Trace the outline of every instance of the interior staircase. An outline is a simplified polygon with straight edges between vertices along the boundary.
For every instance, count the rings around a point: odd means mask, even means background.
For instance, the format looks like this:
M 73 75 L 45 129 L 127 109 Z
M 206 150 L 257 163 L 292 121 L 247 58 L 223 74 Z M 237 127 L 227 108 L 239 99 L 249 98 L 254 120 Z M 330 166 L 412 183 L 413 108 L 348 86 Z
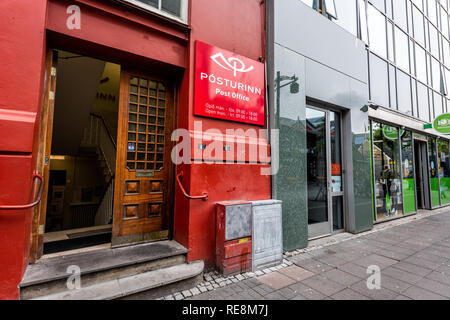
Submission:
M 108 127 L 104 119 L 99 115 L 91 113 L 88 126 L 84 130 L 80 146 L 80 152 L 94 152 L 97 157 L 97 165 L 101 170 L 105 178 L 106 186 L 105 192 L 95 215 L 95 226 L 110 224 L 112 221 L 114 190 L 115 176 L 116 154 L 117 149 L 115 140 Z
M 202 282 L 204 265 L 203 261 L 186 262 L 187 249 L 174 241 L 157 242 L 118 248 L 111 248 L 39 260 L 37 263 L 29 266 L 19 287 L 21 300 L 94 300 L 137 299 L 141 300 L 153 299 L 191 288 Z M 72 270 L 79 270 L 80 288 L 73 288 L 74 281 L 71 281 L 77 276 Z

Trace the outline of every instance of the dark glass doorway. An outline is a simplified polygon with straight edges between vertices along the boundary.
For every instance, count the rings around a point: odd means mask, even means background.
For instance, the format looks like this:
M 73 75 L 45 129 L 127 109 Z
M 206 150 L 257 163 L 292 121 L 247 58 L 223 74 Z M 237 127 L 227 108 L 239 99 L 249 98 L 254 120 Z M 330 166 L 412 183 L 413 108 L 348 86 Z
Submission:
M 307 107 L 306 112 L 307 134 L 307 179 L 308 201 L 308 235 L 310 239 L 328 235 L 334 231 L 339 230 L 344 228 L 343 209 L 344 211 L 344 201 L 342 171 L 341 126 L 341 118 L 340 114 L 335 112 L 311 107 Z

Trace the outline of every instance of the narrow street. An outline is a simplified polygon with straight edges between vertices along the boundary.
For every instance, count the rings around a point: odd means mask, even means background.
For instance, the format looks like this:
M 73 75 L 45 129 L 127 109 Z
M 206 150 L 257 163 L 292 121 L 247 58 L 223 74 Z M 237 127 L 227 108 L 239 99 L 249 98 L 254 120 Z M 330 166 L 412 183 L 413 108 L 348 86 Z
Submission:
M 191 293 L 205 291 L 205 287 L 228 280 L 218 278 L 184 294 L 188 299 L 203 300 L 303 300 L 307 299 L 314 300 L 330 299 L 341 300 L 361 300 L 446 299 L 450 299 L 450 210 L 442 209 L 436 214 L 423 213 L 407 218 L 408 221 L 397 220 L 387 223 L 396 225 L 394 227 L 378 225 L 379 229 L 340 242 L 288 257 L 286 267 L 276 267 L 259 276 L 250 274 L 245 275 L 246 280 L 238 281 L 245 276 L 238 276 L 231 279 L 233 283 L 196 295 Z M 369 290 L 366 283 L 370 275 L 367 271 L 368 266 L 378 266 L 381 270 L 381 288 Z M 183 297 L 183 293 L 165 298 L 170 299 Z

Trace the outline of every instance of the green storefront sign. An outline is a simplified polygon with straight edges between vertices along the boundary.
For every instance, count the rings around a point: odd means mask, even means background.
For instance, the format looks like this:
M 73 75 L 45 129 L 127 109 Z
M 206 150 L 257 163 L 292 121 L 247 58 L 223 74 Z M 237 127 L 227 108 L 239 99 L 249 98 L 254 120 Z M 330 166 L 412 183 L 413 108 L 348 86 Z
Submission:
M 386 125 L 384 125 L 382 130 L 383 134 L 384 137 L 390 140 L 397 140 L 399 136 L 398 133 L 400 131 L 400 136 L 402 136 L 404 132 L 404 130 L 400 129 L 400 130 L 394 127 Z
M 450 114 L 448 113 L 438 116 L 434 121 L 433 124 L 433 128 L 438 132 L 444 134 L 450 134 Z

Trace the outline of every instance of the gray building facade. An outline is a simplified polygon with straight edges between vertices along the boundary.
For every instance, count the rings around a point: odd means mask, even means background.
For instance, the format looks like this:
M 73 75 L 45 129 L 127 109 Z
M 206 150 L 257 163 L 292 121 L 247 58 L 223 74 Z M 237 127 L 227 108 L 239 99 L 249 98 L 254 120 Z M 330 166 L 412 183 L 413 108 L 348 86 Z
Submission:
M 450 188 L 450 168 L 448 146 L 448 137 L 426 126 L 438 116 L 445 113 L 450 105 L 447 94 L 447 83 L 450 79 L 448 1 L 423 0 L 269 0 L 267 4 L 267 23 L 269 107 L 269 127 L 279 129 L 279 144 L 271 151 L 279 156 L 279 170 L 272 180 L 273 199 L 283 200 L 283 225 L 284 251 L 307 247 L 308 240 L 343 231 L 357 233 L 371 229 L 375 223 L 416 213 L 418 209 L 430 209 L 447 204 L 447 192 Z

